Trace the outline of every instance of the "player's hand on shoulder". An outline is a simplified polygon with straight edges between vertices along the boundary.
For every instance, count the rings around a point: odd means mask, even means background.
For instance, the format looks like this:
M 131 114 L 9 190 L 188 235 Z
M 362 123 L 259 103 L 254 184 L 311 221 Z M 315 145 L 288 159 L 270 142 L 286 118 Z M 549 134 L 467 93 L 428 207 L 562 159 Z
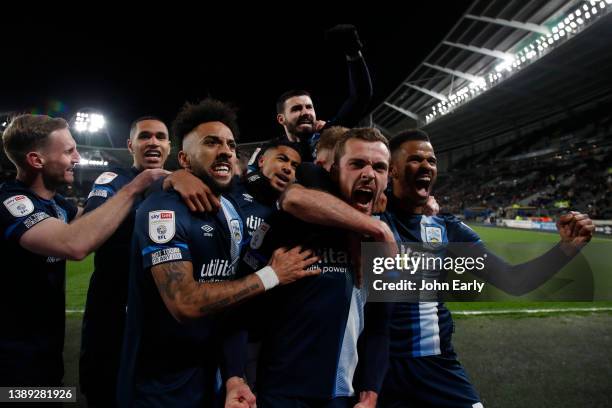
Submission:
M 125 187 L 131 190 L 135 194 L 139 194 L 143 192 L 154 182 L 160 178 L 170 174 L 170 172 L 166 170 L 162 169 L 146 169 L 139 174 Z
M 220 201 L 209 187 L 199 178 L 186 170 L 182 169 L 174 172 L 165 179 L 163 185 L 164 190 L 171 188 L 178 192 L 184 202 L 191 212 L 216 212 L 220 207 Z
M 320 268 L 311 269 L 307 269 L 312 265 L 321 259 L 314 255 L 313 251 L 308 249 L 303 249 L 300 245 L 291 249 L 283 248 L 279 248 L 274 251 L 270 260 L 269 264 L 275 272 L 279 280 L 279 284 L 288 284 L 304 277 L 317 275 L 321 273 Z
M 322 120 L 316 120 L 315 125 L 314 123 L 314 128 L 316 132 L 320 132 L 325 126 L 326 125 L 326 121 Z

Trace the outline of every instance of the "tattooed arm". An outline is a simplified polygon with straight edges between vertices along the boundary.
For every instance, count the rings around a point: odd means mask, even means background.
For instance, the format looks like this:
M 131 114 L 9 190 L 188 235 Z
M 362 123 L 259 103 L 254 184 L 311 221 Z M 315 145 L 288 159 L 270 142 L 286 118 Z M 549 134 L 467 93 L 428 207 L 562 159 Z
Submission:
M 192 263 L 187 261 L 180 261 L 161 264 L 151 268 L 154 279 L 163 300 L 169 311 L 177 321 L 183 322 L 218 312 L 230 306 L 235 305 L 265 291 L 264 285 L 260 277 L 256 274 L 251 274 L 245 277 L 234 281 L 216 282 L 198 282 L 194 280 Z M 312 256 L 311 250 L 301 251 L 301 247 L 296 247 L 290 250 L 282 248 L 276 250 L 273 254 L 270 264 L 278 278 L 279 284 L 287 284 L 303 277 L 316 275 L 320 273 L 320 269 L 306 270 L 309 266 L 318 261 L 318 257 Z
M 152 267 L 153 276 L 165 305 L 173 316 L 180 322 L 211 314 L 265 291 L 263 284 L 257 275 L 251 274 L 242 279 L 234 281 L 207 283 L 196 282 L 193 278 L 192 262 L 171 262 Z

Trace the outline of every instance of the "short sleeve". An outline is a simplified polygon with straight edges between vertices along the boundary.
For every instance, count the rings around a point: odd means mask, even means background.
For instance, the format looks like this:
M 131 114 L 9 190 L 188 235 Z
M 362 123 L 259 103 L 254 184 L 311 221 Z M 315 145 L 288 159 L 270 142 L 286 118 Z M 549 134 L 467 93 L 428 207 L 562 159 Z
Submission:
M 160 194 L 155 194 L 148 198 L 137 211 L 135 228 L 134 233 L 144 268 L 149 268 L 166 262 L 185 261 L 192 261 L 189 244 L 190 214 L 184 205 L 168 193 L 164 192 Z
M 85 213 L 92 211 L 96 209 L 113 196 L 115 195 L 120 186 L 117 184 L 120 180 L 121 176 L 114 172 L 103 172 L 95 181 L 87 199 L 84 210 Z
M 16 194 L 14 195 L 2 195 L 2 204 L 0 207 L 0 221 L 5 240 L 6 239 L 18 241 L 24 233 L 40 222 L 55 215 L 38 200 L 25 194 Z

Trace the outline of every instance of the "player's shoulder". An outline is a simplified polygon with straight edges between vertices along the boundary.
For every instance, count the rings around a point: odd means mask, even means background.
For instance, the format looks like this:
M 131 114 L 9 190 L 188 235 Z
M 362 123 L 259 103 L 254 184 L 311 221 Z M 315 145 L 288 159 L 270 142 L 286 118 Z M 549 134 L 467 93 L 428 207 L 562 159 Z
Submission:
M 139 173 L 133 168 L 127 168 L 114 167 L 98 175 L 94 182 L 94 185 L 99 186 L 106 186 L 114 188 L 119 188 L 133 180 L 133 178 Z
M 296 182 L 304 186 L 304 187 L 316 189 L 332 193 L 335 193 L 337 189 L 333 181 L 330 173 L 322 167 L 310 162 L 302 162 L 296 171 Z
M 34 196 L 34 192 L 22 183 L 16 180 L 10 180 L 0 184 L 0 196 L 4 196 L 21 193 L 21 194 Z
M 247 184 L 248 184 L 247 179 L 241 179 L 237 177 L 232 180 L 231 189 L 226 193 L 222 195 L 229 199 L 237 202 L 241 201 L 245 201 L 249 202 L 253 200 L 253 196 L 249 193 Z M 251 173 L 245 177 L 251 176 L 257 176 L 253 173 Z
M 173 190 L 165 191 L 161 190 L 152 193 L 141 203 L 136 212 L 136 231 L 140 234 L 151 231 L 151 225 L 164 225 L 167 231 L 174 232 L 179 225 L 185 226 L 190 225 L 192 221 L 189 210 L 182 200 L 179 194 Z
M 157 208 L 166 207 L 174 209 L 183 209 L 188 210 L 185 204 L 178 193 L 172 189 L 166 190 L 158 190 L 153 192 L 147 196 L 143 202 L 139 205 L 138 211 L 146 211 Z
M 448 224 L 457 224 L 462 222 L 457 216 L 451 213 L 439 213 L 432 217 L 440 222 Z
M 61 207 L 70 212 L 75 211 L 75 213 L 78 209 L 77 205 L 71 200 L 73 199 L 69 199 L 60 194 L 56 194 L 53 198 L 57 205 Z
M 22 217 L 31 214 L 37 207 L 41 207 L 43 204 L 42 200 L 31 190 L 21 183 L 14 180 L 0 184 L 0 199 L 3 216 L 16 217 Z
M 464 241 L 469 242 L 474 241 L 478 241 L 481 239 L 476 232 L 461 219 L 455 215 L 447 213 L 443 213 L 438 215 L 437 215 L 445 224 L 448 231 L 451 236 L 449 236 L 449 240 L 454 241 Z
M 2 208 L 1 214 L 3 218 L 18 218 L 27 216 L 33 213 L 38 206 L 36 198 L 32 196 L 18 192 L 14 192 L 12 193 L 0 195 L 0 202 L 2 202 L 1 208 Z
M 462 220 L 455 215 L 450 213 L 440 213 L 430 217 L 428 217 L 436 223 L 439 224 L 449 230 L 454 229 L 461 228 L 465 225 L 465 227 L 469 228 L 464 224 L 463 224 Z

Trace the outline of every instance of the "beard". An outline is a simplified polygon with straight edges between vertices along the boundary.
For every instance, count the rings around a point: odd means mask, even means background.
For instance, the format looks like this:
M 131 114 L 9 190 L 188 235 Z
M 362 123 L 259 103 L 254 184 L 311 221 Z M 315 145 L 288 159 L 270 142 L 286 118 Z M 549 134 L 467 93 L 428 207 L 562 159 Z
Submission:
M 201 171 L 200 174 L 196 174 L 216 195 L 220 195 L 229 191 L 230 191 L 233 185 L 233 176 L 229 183 L 222 185 L 205 171 Z
M 57 190 L 59 188 L 72 183 L 64 179 L 64 174 L 60 175 L 54 174 L 50 174 L 43 172 L 42 175 L 42 180 L 45 188 L 51 191 Z
M 298 130 L 298 127 L 302 124 L 295 123 L 297 124 L 289 124 L 287 125 L 287 129 L 291 134 L 295 135 L 302 140 L 306 138 L 314 133 L 314 124 L 311 124 L 311 130 Z

